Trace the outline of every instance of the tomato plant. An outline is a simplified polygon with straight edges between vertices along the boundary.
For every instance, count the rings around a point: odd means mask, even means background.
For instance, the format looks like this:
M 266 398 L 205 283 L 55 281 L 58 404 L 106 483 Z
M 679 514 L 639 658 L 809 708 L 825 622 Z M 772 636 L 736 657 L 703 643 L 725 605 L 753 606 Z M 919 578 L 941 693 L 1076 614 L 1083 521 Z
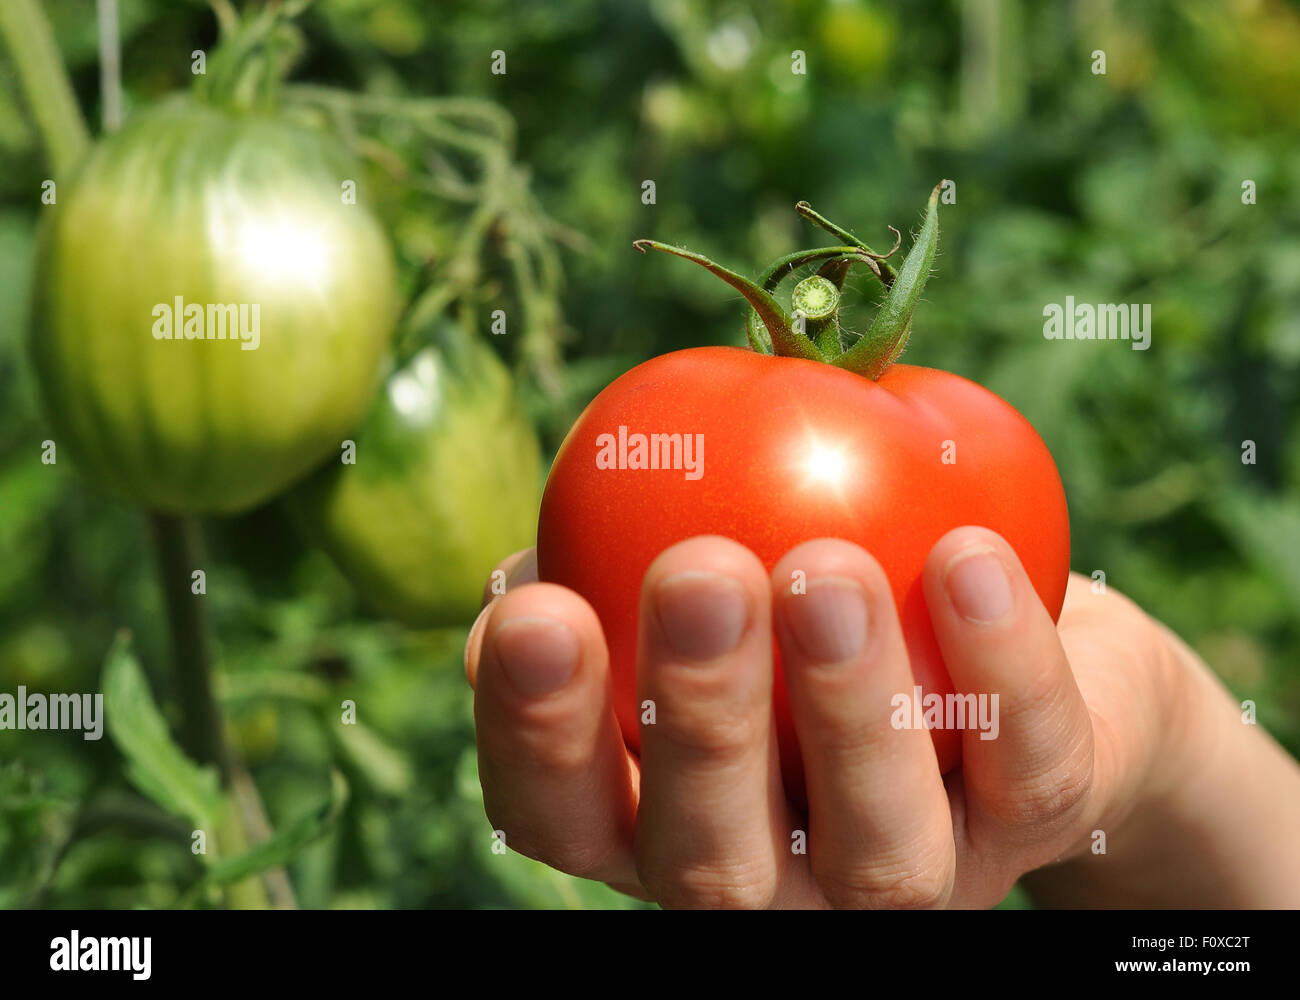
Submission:
M 288 500 L 309 537 L 329 553 L 374 611 L 416 626 L 445 625 L 471 620 L 479 605 L 482 583 L 502 553 L 532 545 L 541 480 L 539 447 L 534 432 L 515 399 L 513 381 L 492 350 L 455 324 L 446 325 L 435 343 L 425 347 L 390 378 L 355 436 L 355 462 L 331 462 L 289 493 Z
M 398 306 L 394 264 L 386 236 L 364 205 L 347 202 L 344 183 L 358 175 L 350 159 L 325 135 L 255 111 L 236 111 L 184 97 L 132 116 L 122 130 L 102 140 L 59 194 L 41 235 L 36 272 L 30 347 L 57 441 L 104 484 L 134 501 L 168 512 L 232 513 L 264 501 L 320 463 L 362 416 L 374 393 Z
M 1065 495 L 1050 453 L 1028 421 L 998 396 L 956 374 L 890 362 L 900 354 L 937 240 L 937 201 L 932 195 L 925 225 L 898 273 L 879 255 L 801 204 L 800 210 L 847 241 L 843 247 L 806 251 L 774 263 L 759 286 L 683 250 L 645 243 L 696 260 L 743 292 L 751 302 L 750 349 L 700 346 L 652 359 L 624 374 L 598 395 L 576 422 L 556 457 L 544 493 L 538 531 L 539 576 L 575 590 L 591 603 L 602 622 L 611 658 L 615 706 L 626 740 L 634 750 L 639 745 L 635 671 L 637 616 L 641 579 L 655 556 L 677 541 L 703 534 L 724 535 L 750 547 L 769 569 L 795 545 L 818 537 L 838 537 L 857 543 L 877 557 L 892 583 L 916 682 L 926 694 L 953 691 L 930 624 L 919 576 L 932 545 L 949 530 L 970 523 L 994 529 L 1014 547 L 1046 608 L 1059 615 L 1068 578 L 1069 538 Z M 847 265 L 865 262 L 889 289 L 874 325 L 857 343 L 841 351 L 835 312 Z M 778 664 L 774 703 L 786 787 L 797 801 L 802 796 L 802 768 Z M 793 266 L 818 261 L 824 265 L 795 289 L 793 319 L 770 293 Z M 943 771 L 959 763 L 961 733 L 931 730 Z

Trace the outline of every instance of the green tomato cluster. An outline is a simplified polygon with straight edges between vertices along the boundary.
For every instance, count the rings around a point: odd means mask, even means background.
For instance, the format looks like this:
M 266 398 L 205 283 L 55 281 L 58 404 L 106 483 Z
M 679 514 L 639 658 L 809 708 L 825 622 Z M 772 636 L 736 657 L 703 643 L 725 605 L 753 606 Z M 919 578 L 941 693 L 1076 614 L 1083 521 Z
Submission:
M 55 436 L 86 472 L 110 490 L 151 510 L 177 514 L 236 514 L 286 493 L 310 536 L 331 554 L 375 610 L 417 625 L 454 622 L 473 614 L 483 580 L 501 554 L 531 542 L 540 490 L 540 458 L 535 433 L 516 405 L 511 378 L 490 349 L 468 338 L 453 352 L 430 346 L 384 383 L 399 305 L 395 261 L 384 227 L 355 195 L 357 167 L 332 138 L 269 115 L 233 111 L 178 97 L 133 116 L 122 130 L 100 141 L 48 210 L 37 255 L 30 340 L 32 359 Z

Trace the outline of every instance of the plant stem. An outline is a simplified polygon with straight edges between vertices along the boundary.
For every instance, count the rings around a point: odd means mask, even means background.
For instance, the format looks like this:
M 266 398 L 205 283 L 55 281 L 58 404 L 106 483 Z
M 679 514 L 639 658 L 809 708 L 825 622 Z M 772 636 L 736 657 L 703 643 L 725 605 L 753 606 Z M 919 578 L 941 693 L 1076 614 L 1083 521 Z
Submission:
M 191 574 L 201 567 L 201 538 L 198 524 L 194 519 L 153 512 L 150 521 L 170 635 L 178 697 L 182 709 L 181 742 L 187 751 L 201 763 L 216 765 L 226 783 L 230 775 L 230 760 L 223 736 L 220 711 L 214 693 L 212 671 L 213 657 L 210 625 L 206 610 L 206 597 L 191 592 Z
M 237 807 L 242 828 L 247 834 L 249 846 L 255 845 L 271 838 L 273 831 L 254 781 L 237 753 L 231 750 L 231 798 Z M 260 888 L 266 890 L 261 903 L 277 909 L 294 910 L 298 908 L 292 885 L 284 868 L 278 866 L 263 872 Z
M 3 0 L 0 4 L 0 29 L 17 69 L 24 95 L 39 128 L 55 178 L 62 178 L 80 159 L 89 145 L 89 135 L 49 23 L 36 0 Z
M 201 530 L 197 519 L 156 513 L 149 515 L 173 651 L 174 671 L 182 711 L 181 742 L 196 760 L 217 766 L 227 790 L 230 812 L 217 837 L 223 854 L 231 855 L 269 838 L 273 832 L 255 785 L 238 752 L 224 740 L 221 711 L 215 695 L 212 632 L 205 605 L 206 597 L 191 592 L 191 575 L 203 562 Z M 230 887 L 232 904 L 241 908 L 297 908 L 291 885 L 282 867 L 264 873 L 265 884 L 254 877 Z
M 120 72 L 120 42 L 118 24 L 117 0 L 97 0 L 102 112 L 102 125 L 106 133 L 115 131 L 120 127 L 122 119 L 122 88 Z
M 237 809 L 232 808 L 228 805 L 216 831 L 216 838 L 220 855 L 224 857 L 234 857 L 244 852 L 250 846 L 242 816 Z M 263 884 L 255 876 L 227 886 L 225 902 L 230 909 L 269 909 L 269 900 Z
M 239 25 L 239 16 L 232 4 L 227 0 L 208 0 L 213 10 L 219 25 L 220 35 L 223 40 L 235 33 Z

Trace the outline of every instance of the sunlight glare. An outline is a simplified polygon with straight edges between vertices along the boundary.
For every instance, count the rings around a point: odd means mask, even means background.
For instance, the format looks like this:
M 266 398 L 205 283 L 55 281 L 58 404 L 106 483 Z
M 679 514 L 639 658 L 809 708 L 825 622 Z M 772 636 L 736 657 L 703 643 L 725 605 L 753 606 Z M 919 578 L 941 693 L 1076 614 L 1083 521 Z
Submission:
M 842 450 L 830 447 L 814 439 L 810 444 L 804 460 L 804 467 L 809 481 L 835 489 L 842 487 L 847 474 L 849 465 L 847 457 Z
M 279 217 L 247 218 L 240 221 L 236 236 L 239 260 L 248 271 L 278 285 L 323 289 L 329 274 L 330 261 L 325 242 L 314 228 L 304 226 L 300 216 L 287 215 Z

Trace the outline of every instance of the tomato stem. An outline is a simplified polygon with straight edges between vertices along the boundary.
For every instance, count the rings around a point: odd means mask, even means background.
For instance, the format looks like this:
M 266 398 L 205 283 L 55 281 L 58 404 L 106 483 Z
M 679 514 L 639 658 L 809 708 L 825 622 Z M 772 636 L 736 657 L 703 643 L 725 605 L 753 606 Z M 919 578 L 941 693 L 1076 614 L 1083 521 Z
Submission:
M 854 261 L 865 261 L 860 248 L 852 246 L 842 246 L 801 251 L 782 257 L 772 263 L 760 276 L 759 281 L 764 291 L 773 292 L 784 278 L 794 273 L 798 268 L 820 260 L 825 261 L 818 274 L 832 282 L 837 290 L 842 289 L 850 264 Z M 773 347 L 756 311 L 752 309 L 748 312 L 746 330 L 751 346 L 763 353 L 774 354 Z M 838 343 L 834 350 L 838 354 Z
M 207 72 L 195 84 L 195 96 L 210 104 L 239 111 L 269 110 L 275 107 L 282 82 L 303 48 L 302 35 L 292 22 L 305 5 L 301 3 L 287 4 L 272 3 L 265 6 L 249 19 L 228 24 L 222 21 L 222 40 L 209 61 Z
M 211 631 L 204 599 L 191 593 L 191 573 L 203 564 L 199 528 L 195 519 L 156 513 L 149 517 L 158 566 L 159 578 L 176 668 L 175 676 L 183 720 L 180 730 L 185 749 L 201 762 L 216 765 L 225 776 L 229 762 L 222 731 L 220 711 L 213 691 L 213 657 Z
M 763 321 L 775 352 L 783 356 L 804 358 L 809 360 L 826 361 L 824 355 L 807 336 L 793 329 L 791 318 L 770 293 L 753 282 L 696 253 L 648 239 L 634 240 L 634 247 L 644 253 L 648 247 L 685 258 L 702 266 L 738 290 L 748 301 Z M 751 337 L 751 344 L 757 351 L 762 349 L 753 344 Z
M 820 351 L 828 357 L 834 357 L 841 353 L 837 317 L 840 299 L 839 289 L 832 280 L 819 274 L 800 281 L 792 293 L 792 306 L 796 319 L 803 322 L 802 332 L 817 344 Z
M 237 751 L 224 738 L 222 713 L 214 691 L 213 633 L 206 609 L 206 598 L 192 593 L 191 573 L 203 563 L 201 527 L 196 519 L 155 512 L 148 515 L 173 657 L 173 675 L 182 716 L 178 731 L 183 746 L 199 762 L 216 766 L 235 808 L 217 835 L 224 850 L 233 845 L 236 853 L 243 846 L 268 839 L 272 831 L 257 790 Z M 265 909 L 272 901 L 278 908 L 297 908 L 292 888 L 282 867 L 265 872 L 262 879 L 251 877 L 229 888 L 234 905 Z
M 564 329 L 559 299 L 563 276 L 558 253 L 562 244 L 583 252 L 587 241 L 549 218 L 531 189 L 528 172 L 513 160 L 516 126 L 508 111 L 482 99 L 455 97 L 414 98 L 352 93 L 327 87 L 294 84 L 282 90 L 289 105 L 324 112 L 357 153 L 403 185 L 441 200 L 467 205 L 467 214 L 446 251 L 429 257 L 398 325 L 395 368 L 399 368 L 427 344 L 433 322 L 449 312 L 478 329 L 474 310 L 482 301 L 482 259 L 494 247 L 506 266 L 522 322 L 511 321 L 511 330 L 523 330 L 516 359 L 539 389 L 548 407 L 566 411 L 573 407 L 560 347 Z M 371 122 L 386 125 L 396 119 L 411 128 L 416 155 L 367 134 Z M 461 154 L 473 163 L 472 169 L 462 169 L 449 154 Z
M 648 247 L 677 255 L 701 265 L 742 293 L 753 308 L 747 315 L 746 332 L 751 348 L 761 353 L 825 361 L 875 380 L 900 356 L 911 333 L 911 316 L 928 280 L 937 245 L 938 231 L 937 210 L 942 181 L 931 191 L 923 223 L 899 271 L 886 262 L 901 247 L 902 234 L 890 225 L 896 241 L 888 253 L 877 253 L 847 230 L 825 219 L 804 200 L 796 204 L 798 213 L 841 239 L 844 245 L 800 251 L 778 259 L 766 268 L 756 284 L 696 253 L 648 239 L 636 240 L 633 245 L 643 252 Z M 869 330 L 847 350 L 842 348 L 838 315 L 840 292 L 853 262 L 864 263 L 884 286 L 886 295 Z M 772 295 L 782 280 L 800 267 L 823 260 L 817 274 L 798 283 L 792 298 L 793 321 Z

